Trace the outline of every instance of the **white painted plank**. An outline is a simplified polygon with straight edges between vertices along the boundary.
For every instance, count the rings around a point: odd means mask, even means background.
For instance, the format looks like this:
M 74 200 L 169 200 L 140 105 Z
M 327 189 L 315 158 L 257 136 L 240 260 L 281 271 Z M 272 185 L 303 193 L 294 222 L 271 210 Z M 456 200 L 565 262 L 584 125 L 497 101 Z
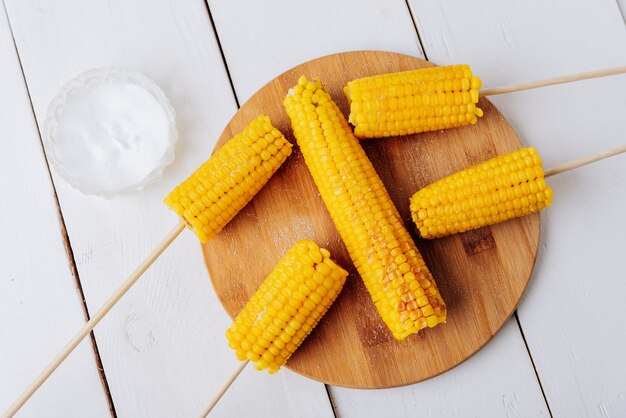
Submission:
M 342 50 L 367 49 L 382 49 L 420 55 L 416 34 L 405 2 L 380 0 L 332 2 L 328 1 L 292 4 L 288 1 L 266 1 L 258 4 L 244 1 L 213 1 L 209 2 L 236 91 L 241 98 L 247 98 L 274 76 L 303 61 Z M 423 400 L 423 404 L 432 411 L 457 411 L 460 415 L 476 402 L 476 393 L 481 393 L 483 415 L 503 415 L 515 411 L 503 403 L 503 396 L 510 396 L 510 402 L 515 403 L 515 396 L 519 401 L 519 411 L 531 412 L 535 415 L 548 413 L 518 329 L 510 324 L 508 330 L 490 349 L 490 356 L 483 355 L 462 368 L 456 369 L 433 380 L 404 388 L 381 391 L 354 391 L 337 388 L 331 388 L 334 403 L 341 416 L 402 416 L 415 411 L 413 398 L 425 393 L 435 394 L 446 388 L 445 395 Z
M 0 154 L 0 189 L 3 195 L 0 204 L 0 413 L 7 408 L 81 325 L 84 320 L 81 303 L 64 248 L 63 238 L 53 191 L 37 130 L 4 8 L 0 7 L 0 114 L 0 135 L 2 147 Z M 33 397 L 20 413 L 20 417 L 63 416 L 81 416 L 108 417 L 108 403 L 97 369 L 91 342 L 86 342 Z
M 273 0 L 260 2 L 238 1 L 208 1 L 237 95 L 241 103 L 245 102 L 249 97 L 271 79 L 292 67 L 323 55 L 352 50 L 386 50 L 418 56 L 422 56 L 416 33 L 404 0 L 335 1 L 325 0 L 310 2 L 297 2 L 286 0 Z
M 512 317 L 490 343 L 474 356 L 450 372 L 421 383 L 400 388 L 379 390 L 361 390 L 331 387 L 331 398 L 336 402 L 338 415 L 342 417 L 385 416 L 410 417 L 414 416 L 435 417 L 469 416 L 480 417 L 530 417 L 549 416 L 540 390 L 536 384 L 520 384 L 520 382 L 535 382 L 536 378 L 516 322 Z M 390 408 L 389 401 L 398 402 L 396 406 Z
M 541 254 L 537 261 L 534 278 L 519 309 L 520 320 L 554 416 L 620 416 L 626 408 L 626 362 L 623 358 L 626 336 L 621 318 L 626 314 L 626 287 L 624 283 L 626 234 L 626 157 L 622 155 L 549 180 L 555 191 L 555 204 L 542 215 Z M 438 2 L 412 1 L 413 13 L 424 36 L 425 46 L 429 58 L 438 63 L 468 62 L 489 87 L 626 64 L 626 27 L 615 1 L 513 1 L 481 0 L 469 3 L 462 1 Z M 547 167 L 624 144 L 626 128 L 626 75 L 501 96 L 494 99 L 525 142 L 539 148 Z
M 235 103 L 204 3 L 200 0 L 151 0 L 92 2 L 77 0 L 49 1 L 6 1 L 38 119 L 42 122 L 48 103 L 64 81 L 89 68 L 101 66 L 122 66 L 144 72 L 158 83 L 170 98 L 178 114 L 180 140 L 174 165 L 166 171 L 164 180 L 139 194 L 107 200 L 84 196 L 67 186 L 58 176 L 54 177 L 89 309 L 96 310 L 162 236 L 176 223 L 176 217 L 160 202 L 168 191 L 208 157 L 222 128 L 236 109 Z M 195 416 L 235 365 L 234 355 L 226 344 L 224 332 L 229 322 L 210 285 L 195 236 L 186 231 L 96 329 L 96 335 L 117 413 L 124 417 L 156 417 Z M 261 416 L 332 416 L 325 387 L 289 373 L 274 376 L 246 373 L 233 389 L 250 388 L 238 401 L 220 404 L 220 416 L 232 416 L 247 405 Z M 67 386 L 66 393 L 75 393 L 80 388 Z M 298 405 L 309 405 L 305 410 L 296 409 Z M 285 405 L 284 398 L 293 400 Z

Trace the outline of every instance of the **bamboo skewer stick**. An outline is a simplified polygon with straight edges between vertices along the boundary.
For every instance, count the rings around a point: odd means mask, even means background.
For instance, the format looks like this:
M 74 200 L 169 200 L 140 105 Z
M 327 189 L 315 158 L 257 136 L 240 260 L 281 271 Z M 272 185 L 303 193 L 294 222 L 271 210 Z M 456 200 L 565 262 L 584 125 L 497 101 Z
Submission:
M 521 91 L 531 89 L 560 84 L 583 80 L 608 76 L 626 73 L 626 66 L 614 68 L 599 70 L 571 75 L 563 76 L 542 80 L 499 87 L 481 89 L 479 93 L 482 96 L 490 96 Z
M 590 156 L 566 163 L 546 170 L 544 174 L 545 178 L 578 168 L 583 166 L 618 154 L 626 152 L 626 145 L 622 145 L 622 146 L 603 152 Z
M 237 378 L 248 364 L 250 360 L 247 360 L 237 365 L 236 369 L 232 373 L 222 385 L 218 391 L 215 395 L 202 411 L 198 417 L 201 418 L 205 418 L 211 411 L 223 396 Z
M 185 222 L 181 220 L 152 251 L 148 256 L 93 316 L 66 345 L 54 358 L 50 363 L 37 377 L 31 384 L 9 408 L 2 414 L 2 418 L 8 418 L 13 416 L 69 355 L 94 328 L 112 308 L 127 292 L 153 263 L 178 236 L 186 226 Z

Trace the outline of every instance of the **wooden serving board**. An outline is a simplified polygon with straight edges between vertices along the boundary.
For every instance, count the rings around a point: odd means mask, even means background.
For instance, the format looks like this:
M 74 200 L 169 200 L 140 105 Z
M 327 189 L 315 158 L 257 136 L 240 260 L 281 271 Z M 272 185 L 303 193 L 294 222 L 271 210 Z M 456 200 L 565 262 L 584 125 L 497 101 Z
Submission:
M 448 322 L 400 341 L 394 340 L 377 313 L 320 197 L 297 146 L 284 165 L 245 209 L 211 242 L 203 246 L 205 261 L 218 297 L 231 317 L 235 316 L 285 252 L 299 239 L 308 238 L 329 249 L 333 258 L 351 272 L 340 296 L 317 327 L 288 362 L 288 368 L 316 380 L 335 385 L 360 388 L 387 388 L 414 383 L 440 374 L 468 359 L 489 341 L 513 312 L 529 281 L 538 247 L 540 222 L 538 214 L 470 232 L 430 241 L 419 239 L 409 213 L 409 197 L 419 188 L 456 171 L 521 147 L 520 141 L 507 121 L 487 99 L 481 99 L 480 106 L 486 115 L 474 126 L 395 138 L 363 140 L 363 146 L 382 179 L 433 274 L 448 308 Z M 341 89 L 352 79 L 377 74 L 433 66 L 428 61 L 390 52 L 360 51 L 322 57 L 295 67 L 269 82 L 236 113 L 222 134 L 217 146 L 221 146 L 260 113 L 266 113 L 291 142 L 296 143 L 282 102 L 289 88 L 295 85 L 300 75 L 319 76 L 344 113 L 348 115 L 348 103 Z

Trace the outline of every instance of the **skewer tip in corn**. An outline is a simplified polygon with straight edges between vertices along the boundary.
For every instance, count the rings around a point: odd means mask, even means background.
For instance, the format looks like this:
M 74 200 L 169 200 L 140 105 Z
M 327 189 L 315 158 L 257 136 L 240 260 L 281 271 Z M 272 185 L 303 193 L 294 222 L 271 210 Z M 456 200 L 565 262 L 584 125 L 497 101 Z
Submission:
M 354 135 L 360 138 L 377 138 L 410 134 L 458 127 L 477 123 L 477 119 L 483 115 L 482 110 L 475 105 L 478 103 L 481 80 L 473 75 L 468 65 L 455 65 L 429 68 L 372 76 L 351 81 L 344 89 L 350 103 L 349 122 L 355 126 Z
M 334 301 L 343 287 L 348 273 L 330 259 L 330 253 L 309 240 L 301 240 L 296 243 L 283 257 L 236 318 L 226 334 L 230 347 L 234 349 L 239 360 L 251 360 L 257 369 L 268 369 L 270 373 L 276 372 L 289 358 L 318 323 Z
M 272 124 L 268 116 L 260 115 L 218 150 L 187 179 L 173 190 L 164 200 L 167 205 L 185 220 L 197 235 L 202 243 L 208 242 L 240 211 L 265 184 L 291 153 L 292 146 Z
M 539 211 L 552 204 L 553 191 L 545 182 L 541 158 L 532 146 L 500 156 L 448 176 L 421 189 L 410 198 L 410 208 L 413 220 L 423 238 L 435 238 L 466 231 L 497 223 Z
M 343 115 L 319 81 L 310 81 L 301 76 L 296 86 L 291 89 L 284 102 L 298 144 L 313 178 L 354 263 L 364 282 L 380 315 L 396 339 L 403 339 L 428 326 L 433 327 L 446 320 L 446 308 L 433 278 L 401 220 L 400 216 L 385 188 Z

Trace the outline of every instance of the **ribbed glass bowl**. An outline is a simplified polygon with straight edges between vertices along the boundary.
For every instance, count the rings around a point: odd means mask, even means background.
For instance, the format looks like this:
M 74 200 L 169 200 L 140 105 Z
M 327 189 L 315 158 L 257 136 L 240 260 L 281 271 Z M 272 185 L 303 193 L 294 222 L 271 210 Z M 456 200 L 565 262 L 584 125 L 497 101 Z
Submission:
M 110 198 L 116 195 L 131 193 L 140 190 L 162 178 L 163 170 L 174 161 L 174 150 L 178 137 L 175 112 L 164 92 L 153 81 L 143 74 L 134 71 L 118 68 L 99 68 L 87 71 L 66 82 L 59 92 L 53 99 L 49 105 L 44 123 L 43 139 L 48 159 L 56 172 L 73 187 L 83 193 L 93 195 Z M 151 95 L 162 108 L 167 120 L 168 130 L 167 134 L 168 142 L 162 151 L 162 155 L 156 157 L 153 164 L 147 164 L 141 175 L 127 181 L 123 177 L 115 187 L 104 187 L 93 180 L 94 176 L 90 169 L 97 170 L 84 165 L 81 170 L 65 166 L 63 156 L 64 148 L 60 147 L 57 135 L 57 129 L 69 98 L 76 94 L 84 94 L 97 85 L 113 83 L 129 84 L 140 87 Z M 110 176 L 120 176 L 120 173 L 111 170 Z

